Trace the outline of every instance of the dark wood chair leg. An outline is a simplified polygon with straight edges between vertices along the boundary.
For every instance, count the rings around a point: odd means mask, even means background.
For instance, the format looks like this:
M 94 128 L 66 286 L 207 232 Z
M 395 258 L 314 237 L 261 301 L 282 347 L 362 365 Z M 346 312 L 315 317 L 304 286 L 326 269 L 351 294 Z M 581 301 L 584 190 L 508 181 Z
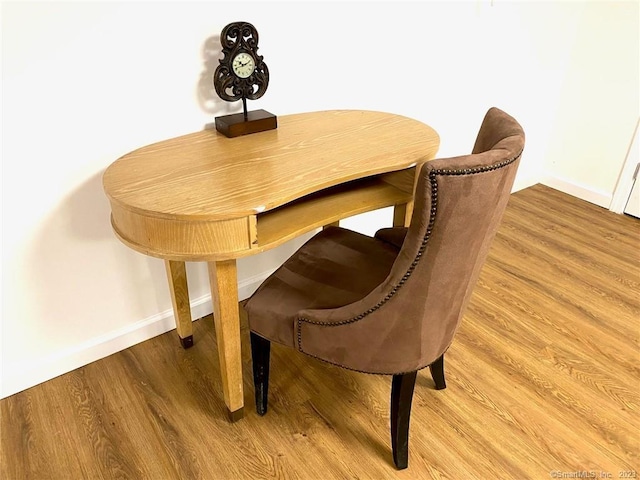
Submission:
M 417 372 L 409 372 L 411 373 L 393 375 L 391 394 L 391 438 L 393 457 L 394 462 L 398 470 L 407 468 L 408 464 L 408 441 L 410 416 L 413 393 L 416 379 Z
M 266 414 L 267 410 L 268 398 L 269 369 L 270 359 L 270 341 L 252 332 L 250 333 L 253 371 L 256 406 L 257 413 L 262 416 Z
M 432 377 L 435 383 L 436 390 L 441 390 L 446 388 L 446 385 L 444 373 L 444 354 L 441 356 L 429 366 Z

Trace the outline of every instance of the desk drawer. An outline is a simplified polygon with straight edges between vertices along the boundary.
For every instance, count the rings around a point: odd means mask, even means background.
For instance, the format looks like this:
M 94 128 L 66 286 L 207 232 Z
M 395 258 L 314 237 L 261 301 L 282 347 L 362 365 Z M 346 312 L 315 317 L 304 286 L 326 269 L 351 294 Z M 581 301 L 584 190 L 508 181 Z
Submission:
M 250 250 L 249 223 L 247 217 L 227 220 L 210 220 L 206 221 L 170 219 L 148 216 L 124 209 L 112 202 L 112 225 L 115 232 L 124 243 L 141 253 L 165 259 L 187 261 L 202 261 L 219 260 L 243 256 L 241 252 Z
M 377 209 L 392 206 L 408 204 L 412 201 L 412 194 L 411 187 L 406 189 L 393 185 L 385 181 L 380 176 L 366 179 L 354 181 L 321 191 L 301 198 L 284 206 L 257 215 L 256 232 L 253 244 L 254 249 L 266 250 L 314 229 L 330 224 L 351 216 Z

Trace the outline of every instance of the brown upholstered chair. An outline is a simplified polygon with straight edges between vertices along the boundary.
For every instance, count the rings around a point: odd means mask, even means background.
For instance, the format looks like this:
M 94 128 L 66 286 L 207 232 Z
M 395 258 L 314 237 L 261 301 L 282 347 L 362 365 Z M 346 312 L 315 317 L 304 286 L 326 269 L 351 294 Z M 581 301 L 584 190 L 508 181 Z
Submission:
M 274 341 L 335 365 L 362 372 L 393 375 L 391 394 L 391 439 L 394 463 L 398 469 L 407 468 L 410 409 L 417 371 L 429 365 L 436 389 L 445 389 L 444 356 L 452 341 L 506 206 L 524 145 L 524 133 L 517 121 L 496 107 L 486 113 L 471 155 L 427 161 L 418 174 L 414 211 L 409 228 L 385 228 L 371 237 L 338 227 L 326 228 L 311 239 L 266 280 L 246 304 L 250 329 L 257 412 L 263 416 L 267 410 L 270 342 Z

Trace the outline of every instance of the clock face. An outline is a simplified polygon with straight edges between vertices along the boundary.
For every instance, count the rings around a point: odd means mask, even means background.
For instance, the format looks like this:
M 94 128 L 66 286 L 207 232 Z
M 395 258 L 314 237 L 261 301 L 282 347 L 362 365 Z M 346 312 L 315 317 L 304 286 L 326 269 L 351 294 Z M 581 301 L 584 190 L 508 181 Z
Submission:
M 232 63 L 232 67 L 233 71 L 238 77 L 243 78 L 248 78 L 253 72 L 255 68 L 255 61 L 253 57 L 247 53 L 242 52 L 235 56 Z

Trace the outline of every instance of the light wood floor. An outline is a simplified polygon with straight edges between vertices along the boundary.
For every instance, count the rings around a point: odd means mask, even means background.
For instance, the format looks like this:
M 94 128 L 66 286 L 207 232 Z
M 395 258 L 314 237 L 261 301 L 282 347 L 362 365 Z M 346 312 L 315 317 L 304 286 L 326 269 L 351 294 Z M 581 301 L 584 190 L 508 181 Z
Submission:
M 211 317 L 195 322 L 195 347 L 184 351 L 173 331 L 1 401 L 0 479 L 125 479 L 249 479 L 272 478 L 313 479 L 466 479 L 631 478 L 639 468 L 639 437 L 640 220 L 615 214 L 539 185 L 514 194 L 460 331 L 446 357 L 447 390 L 435 391 L 427 370 L 418 375 L 411 420 L 409 470 L 395 471 L 391 461 L 388 414 L 390 379 L 341 370 L 278 346 L 273 347 L 269 414 L 262 418 L 255 414 L 246 321 L 243 327 L 246 416 L 240 423 L 228 424 L 219 381 L 215 335 Z

